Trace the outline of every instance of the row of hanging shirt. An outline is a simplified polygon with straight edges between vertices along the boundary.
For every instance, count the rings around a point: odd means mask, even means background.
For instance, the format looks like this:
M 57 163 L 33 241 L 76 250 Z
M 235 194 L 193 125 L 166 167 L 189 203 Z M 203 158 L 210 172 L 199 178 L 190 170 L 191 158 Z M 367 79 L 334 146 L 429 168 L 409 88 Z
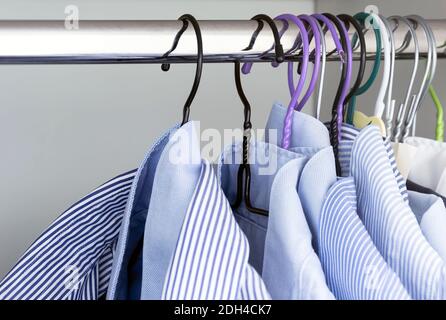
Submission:
M 250 106 L 241 87 L 239 62 L 235 63 L 237 89 L 245 108 L 244 141 L 227 146 L 215 166 L 202 158 L 195 123 L 189 120 L 189 109 L 199 83 L 203 60 L 202 40 L 198 23 L 191 15 L 182 16 L 183 26 L 176 41 L 191 22 L 197 35 L 198 59 L 195 84 L 183 111 L 183 122 L 164 133 L 147 153 L 138 169 L 123 173 L 100 186 L 60 215 L 32 245 L 0 284 L 0 299 L 351 299 L 446 299 L 446 218 L 445 199 L 446 151 L 444 143 L 416 137 L 407 137 L 417 110 L 432 80 L 436 62 L 435 43 L 429 28 L 419 16 L 388 18 L 404 22 L 410 27 L 412 39 L 416 43 L 415 26 L 423 26 L 430 43 L 426 73 L 419 93 L 411 97 L 412 79 L 407 99 L 396 113 L 391 90 L 395 52 L 391 29 L 386 18 L 373 14 L 360 13 L 354 16 L 321 14 L 295 16 L 287 13 L 275 19 L 296 24 L 300 30 L 297 49 L 302 49 L 299 83 L 295 87 L 293 63 L 288 63 L 289 86 L 292 98 L 287 108 L 277 102 L 272 108 L 267 123 L 265 141 L 250 141 Z M 384 71 L 375 114 L 370 118 L 355 109 L 355 96 L 365 92 L 380 69 L 381 55 L 377 53 L 371 78 L 360 88 L 364 72 L 366 47 L 362 32 L 366 23 L 374 24 L 378 52 L 384 51 Z M 325 41 L 323 26 L 330 32 L 342 61 L 342 77 L 334 106 L 334 117 L 328 126 L 318 120 L 325 65 Z M 274 33 L 277 63 L 285 57 L 280 45 L 280 32 L 269 17 L 258 14 L 259 31 L 265 21 Z M 350 88 L 352 73 L 352 47 L 359 40 L 361 48 L 360 66 L 356 83 Z M 319 88 L 316 118 L 300 112 L 318 84 Z M 308 90 L 301 98 L 311 54 L 315 59 Z M 348 24 L 356 28 L 358 34 L 350 41 L 347 31 Z M 411 150 L 410 168 L 404 164 L 406 148 Z M 406 180 L 397 166 L 404 168 L 410 180 Z M 252 65 L 244 64 L 243 73 L 249 73 Z M 310 43 L 313 39 L 315 51 L 310 52 Z M 270 132 L 278 132 L 278 139 L 274 139 Z M 413 61 L 418 65 L 418 50 Z

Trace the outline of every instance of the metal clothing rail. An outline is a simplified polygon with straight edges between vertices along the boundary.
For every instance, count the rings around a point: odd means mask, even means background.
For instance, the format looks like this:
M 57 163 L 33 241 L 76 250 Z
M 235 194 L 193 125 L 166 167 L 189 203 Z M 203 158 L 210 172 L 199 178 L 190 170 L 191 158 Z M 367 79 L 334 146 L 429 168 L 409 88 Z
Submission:
M 88 63 L 132 63 L 193 62 L 196 54 L 196 37 L 191 27 L 184 33 L 176 50 L 167 58 L 159 59 L 171 46 L 174 38 L 183 23 L 176 20 L 153 21 L 106 21 L 80 20 L 78 29 L 67 29 L 64 21 L 29 20 L 25 21 L 2 20 L 0 24 L 0 64 L 65 64 Z M 232 61 L 236 58 L 245 61 L 272 61 L 273 55 L 264 55 L 260 58 L 261 54 L 271 49 L 273 42 L 271 30 L 265 25 L 256 40 L 255 46 L 249 51 L 243 51 L 248 45 L 257 26 L 257 22 L 248 20 L 204 20 L 199 21 L 202 32 L 205 62 L 225 62 Z M 437 42 L 437 51 L 440 58 L 446 57 L 446 19 L 441 20 L 428 20 Z M 281 41 L 285 52 L 292 47 L 298 34 L 298 28 L 291 22 L 289 28 L 282 37 Z M 396 47 L 401 46 L 408 31 L 407 26 L 401 23 L 394 32 Z M 427 53 L 427 42 L 421 27 L 417 31 L 421 53 Z M 375 53 L 375 40 L 373 32 L 366 32 L 367 50 L 371 53 Z M 412 44 L 404 52 L 397 55 L 398 59 L 408 58 L 413 50 Z M 335 47 L 327 34 L 327 50 L 331 50 Z M 276 22 L 279 29 L 283 27 L 282 22 Z

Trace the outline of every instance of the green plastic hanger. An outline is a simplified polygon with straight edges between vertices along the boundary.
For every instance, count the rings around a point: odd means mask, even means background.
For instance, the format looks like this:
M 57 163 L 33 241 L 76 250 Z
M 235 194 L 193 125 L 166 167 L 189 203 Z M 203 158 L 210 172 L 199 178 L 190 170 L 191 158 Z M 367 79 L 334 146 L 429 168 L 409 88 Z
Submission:
M 361 86 L 351 98 L 348 105 L 346 123 L 353 124 L 354 115 L 355 111 L 356 103 L 356 97 L 364 93 L 371 87 L 375 80 L 379 72 L 380 67 L 381 63 L 381 53 L 380 55 L 382 49 L 381 36 L 379 28 L 375 28 L 374 30 L 376 42 L 376 52 L 373 68 L 371 72 L 370 76 L 366 82 Z M 369 16 L 369 14 L 364 12 L 360 12 L 353 16 L 364 26 L 366 20 Z M 355 34 L 352 39 L 353 46 L 355 45 L 359 37 Z
M 444 140 L 444 116 L 443 107 L 437 94 L 436 91 L 432 85 L 430 85 L 429 88 L 429 92 L 431 96 L 435 106 L 437 110 L 437 116 L 436 127 L 435 136 L 436 141 L 443 142 Z

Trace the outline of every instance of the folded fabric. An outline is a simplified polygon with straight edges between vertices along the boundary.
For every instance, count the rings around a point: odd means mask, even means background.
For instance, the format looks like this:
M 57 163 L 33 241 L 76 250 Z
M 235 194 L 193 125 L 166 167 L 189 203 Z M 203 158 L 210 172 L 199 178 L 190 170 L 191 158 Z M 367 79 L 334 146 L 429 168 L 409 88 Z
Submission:
M 353 141 L 341 140 L 340 146 L 343 156 L 339 158 L 344 163 L 342 167 L 347 168 L 350 176 L 354 179 L 358 202 L 358 213 L 373 241 L 387 262 L 399 277 L 413 299 L 446 299 L 446 272 L 445 265 L 441 258 L 428 242 L 424 236 L 416 219 L 408 204 L 402 196 L 400 187 L 396 178 L 394 168 L 389 159 L 388 151 L 377 128 L 371 125 L 362 130 Z
M 445 263 L 446 261 L 446 210 L 445 205 L 442 199 L 436 195 L 421 193 L 413 191 L 409 191 L 409 203 L 411 208 L 415 215 L 423 233 L 430 244 L 441 257 Z
M 338 299 L 369 300 L 404 300 L 411 298 L 398 277 L 386 262 L 377 249 L 358 215 L 357 208 L 357 198 L 354 179 L 350 178 L 342 178 L 330 188 L 320 216 L 319 252 L 329 284 Z
M 418 184 L 433 190 L 445 197 L 446 195 L 446 142 L 440 142 L 425 138 L 417 137 L 408 137 L 404 142 L 417 148 L 417 152 L 413 159 L 409 174 L 408 179 Z
M 445 205 L 446 207 L 446 197 L 441 196 L 439 193 L 437 193 L 431 189 L 424 187 L 410 180 L 408 180 L 406 181 L 407 189 L 411 191 L 415 191 L 420 193 L 431 194 L 441 198 Z

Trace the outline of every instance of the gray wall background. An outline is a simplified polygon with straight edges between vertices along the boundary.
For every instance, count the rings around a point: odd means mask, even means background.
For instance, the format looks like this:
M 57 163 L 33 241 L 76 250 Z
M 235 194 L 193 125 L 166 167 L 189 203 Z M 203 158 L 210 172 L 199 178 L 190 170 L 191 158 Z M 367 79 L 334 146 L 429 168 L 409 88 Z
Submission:
M 192 83 L 194 71 L 194 65 L 174 65 L 169 73 L 162 72 L 158 65 L 115 65 L 87 66 L 0 66 L 0 144 L 2 152 L 0 159 L 0 278 L 6 273 L 29 245 L 62 211 L 98 185 L 117 174 L 136 167 L 147 149 L 161 132 L 180 120 L 182 107 Z M 446 1 L 416 1 L 363 1 L 353 0 L 307 1 L 285 0 L 196 0 L 192 1 L 170 0 L 155 1 L 147 0 L 44 0 L 36 1 L 28 0 L 0 1 L 0 19 L 64 19 L 64 6 L 72 4 L 80 6 L 80 19 L 175 19 L 186 11 L 201 19 L 248 19 L 255 14 L 262 12 L 273 16 L 283 12 L 310 13 L 320 11 L 355 13 L 369 4 L 377 4 L 385 15 L 418 13 L 428 18 L 444 18 Z M 201 128 L 239 128 L 241 123 L 242 107 L 235 91 L 232 65 L 205 65 L 200 87 L 192 108 L 191 118 L 201 120 Z M 253 122 L 256 127 L 263 127 L 273 101 L 289 102 L 285 66 L 276 71 L 266 64 L 256 65 L 250 76 L 244 77 L 244 87 L 253 107 Z M 419 118 L 419 134 L 432 138 L 434 129 L 434 107 L 427 101 Z M 329 64 L 326 88 L 324 92 L 324 105 L 331 106 L 338 79 L 337 65 Z M 446 68 L 445 62 L 440 62 L 435 83 L 442 99 L 446 102 L 446 94 L 442 87 L 446 80 L 441 73 Z M 398 62 L 395 88 L 398 95 L 401 82 L 407 78 L 405 63 Z M 368 111 L 376 94 L 371 92 L 359 100 L 362 110 Z

